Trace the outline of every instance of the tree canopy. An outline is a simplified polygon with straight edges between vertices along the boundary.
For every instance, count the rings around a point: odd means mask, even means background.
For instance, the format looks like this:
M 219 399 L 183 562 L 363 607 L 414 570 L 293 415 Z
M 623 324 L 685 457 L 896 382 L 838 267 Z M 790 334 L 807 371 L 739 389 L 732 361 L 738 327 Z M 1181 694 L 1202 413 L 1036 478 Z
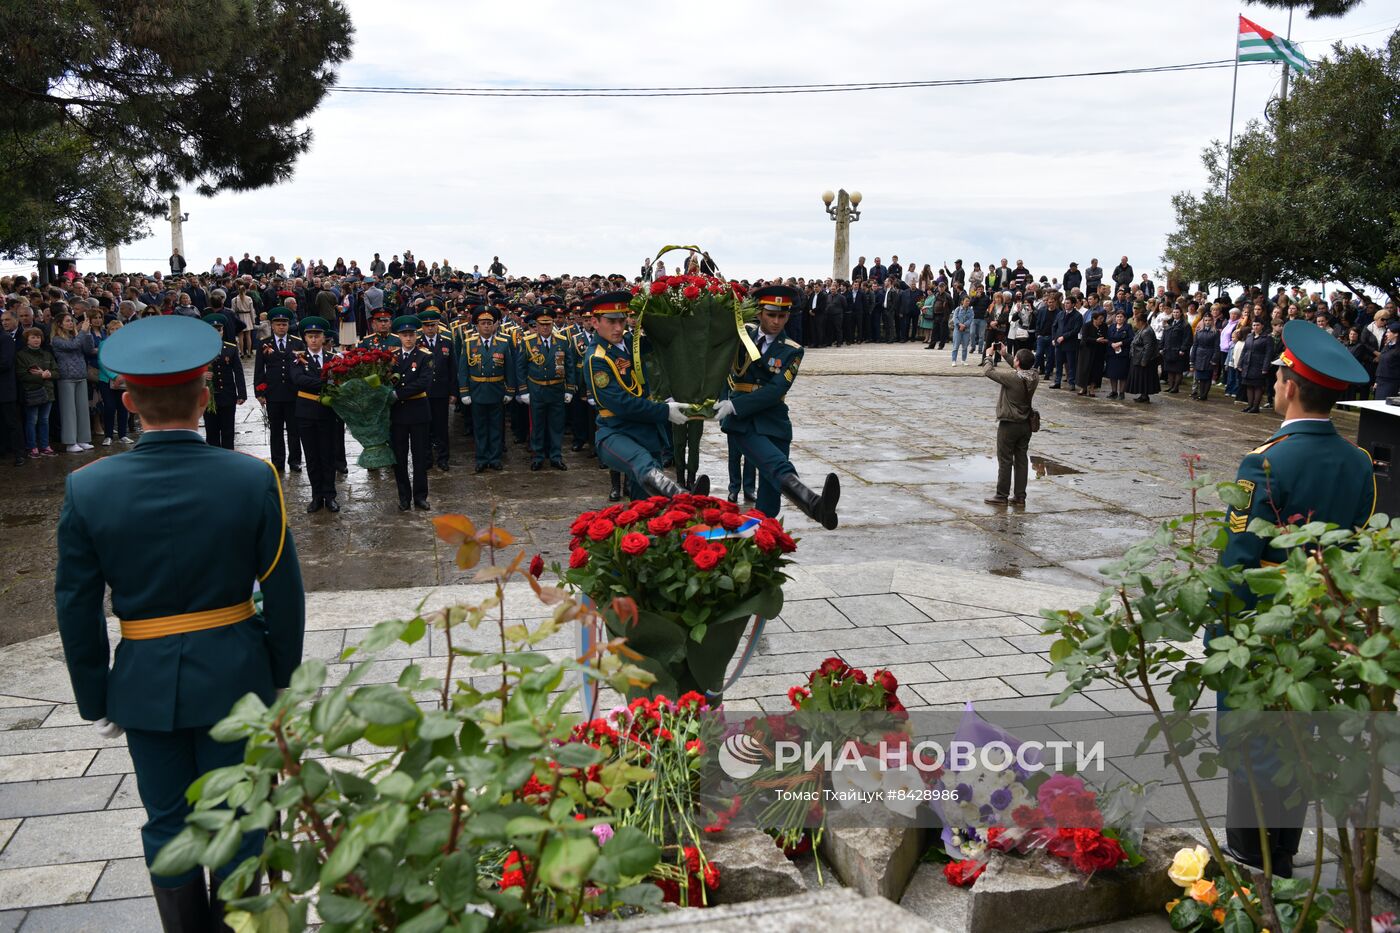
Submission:
M 1181 192 L 1173 198 L 1178 227 L 1168 238 L 1164 259 L 1187 278 L 1253 285 L 1262 281 L 1295 284 L 1326 279 L 1341 282 L 1356 292 L 1367 285 L 1400 300 L 1400 31 L 1396 31 L 1382 51 L 1338 45 L 1307 74 L 1299 77 L 1270 124 L 1253 121 L 1235 140 L 1228 198 L 1225 193 L 1226 145 L 1216 140 L 1202 155 L 1210 180 L 1204 193 Z
M 253 189 L 284 181 L 312 140 L 302 121 L 313 112 L 336 79 L 335 67 L 349 56 L 353 29 L 341 0 L 48 0 L 41 4 L 0 4 L 0 156 L 0 179 L 7 196 L 0 200 L 0 251 L 88 249 L 129 241 L 144 231 L 145 217 L 163 210 L 166 198 L 183 184 L 195 183 L 200 194 Z
M 1247 0 L 1247 2 L 1277 9 L 1305 11 L 1309 19 L 1340 17 L 1361 4 L 1365 0 Z

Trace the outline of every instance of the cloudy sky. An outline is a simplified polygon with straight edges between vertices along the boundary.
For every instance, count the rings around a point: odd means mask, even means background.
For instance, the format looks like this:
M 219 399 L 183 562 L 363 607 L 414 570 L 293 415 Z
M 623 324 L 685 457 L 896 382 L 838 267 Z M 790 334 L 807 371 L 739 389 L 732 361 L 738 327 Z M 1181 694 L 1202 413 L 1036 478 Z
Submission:
M 861 190 L 865 216 L 852 227 L 852 254 L 928 262 L 1022 258 L 1035 273 L 1060 274 L 1070 259 L 1113 265 L 1125 252 L 1140 272 L 1158 269 L 1174 191 L 1202 186 L 1201 147 L 1227 134 L 1232 76 L 1229 68 L 1173 74 L 1103 77 L 971 87 L 774 96 L 624 99 L 509 99 L 333 93 L 309 121 L 316 140 L 291 181 L 272 189 L 206 199 L 184 194 L 186 254 L 201 269 L 228 252 L 361 261 L 410 249 L 420 258 L 484 267 L 498 253 L 513 273 L 635 272 L 643 256 L 668 243 L 699 243 L 730 277 L 830 274 L 833 230 L 819 199 L 825 189 Z M 1009 0 L 998 4 L 731 0 L 673 4 L 540 0 L 463 4 L 444 0 L 347 0 L 357 29 L 352 60 L 340 69 L 341 86 L 606 87 L 882 82 L 1110 70 L 1233 58 L 1237 12 L 1282 35 L 1287 13 L 1211 0 L 1113 4 L 1098 0 Z M 1293 38 L 1379 45 L 1400 21 L 1400 0 L 1369 0 L 1342 20 L 1294 19 Z M 1237 125 L 1258 116 L 1279 82 L 1277 65 L 1240 70 Z M 152 236 L 122 248 L 126 271 L 156 269 L 169 254 L 168 225 L 155 222 Z M 1331 42 L 1305 41 L 1304 52 L 1318 58 Z

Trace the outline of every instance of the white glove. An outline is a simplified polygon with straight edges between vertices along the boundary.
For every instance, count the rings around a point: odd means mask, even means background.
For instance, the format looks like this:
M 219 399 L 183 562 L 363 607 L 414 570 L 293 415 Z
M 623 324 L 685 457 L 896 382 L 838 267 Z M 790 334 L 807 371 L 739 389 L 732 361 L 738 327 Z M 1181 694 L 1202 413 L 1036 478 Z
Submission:
M 92 723 L 95 729 L 101 737 L 108 739 L 120 738 L 124 733 L 125 729 L 104 717 Z
M 472 403 L 472 398 L 469 396 L 462 396 L 459 400 L 463 406 L 470 406 Z
M 528 392 L 526 393 L 522 393 L 517 396 L 517 399 L 520 403 L 528 405 L 530 402 L 530 396 Z
M 590 407 L 596 407 L 596 399 L 590 396 L 586 399 L 587 403 Z
M 735 406 L 731 400 L 725 399 L 718 403 L 715 410 L 715 416 L 717 420 L 722 420 L 734 414 L 735 412 Z
M 668 408 L 668 419 L 671 424 L 676 425 L 683 425 L 688 421 L 687 410 L 689 406 L 684 403 L 671 401 L 665 403 Z
M 565 403 L 568 404 L 572 402 L 573 398 L 573 393 L 566 392 L 564 398 Z

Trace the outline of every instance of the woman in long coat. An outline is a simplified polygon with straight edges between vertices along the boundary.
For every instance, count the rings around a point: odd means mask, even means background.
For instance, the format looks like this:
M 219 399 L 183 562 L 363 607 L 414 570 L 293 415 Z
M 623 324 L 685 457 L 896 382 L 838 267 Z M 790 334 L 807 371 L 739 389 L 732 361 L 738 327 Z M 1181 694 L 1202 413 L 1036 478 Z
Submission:
M 1115 311 L 1114 321 L 1107 329 L 1107 339 L 1104 376 L 1108 379 L 1111 391 L 1108 399 L 1124 399 L 1124 389 L 1129 372 L 1130 362 L 1130 349 L 1134 336 L 1133 328 L 1126 323 L 1126 315 L 1121 311 Z
M 1143 311 L 1139 310 L 1135 313 L 1133 324 L 1135 332 L 1130 349 L 1130 362 L 1127 391 L 1133 393 L 1137 402 L 1149 403 L 1151 395 L 1159 393 L 1162 389 L 1158 373 L 1159 342 L 1156 335 L 1148 323 Z
M 1274 358 L 1272 337 L 1264 331 L 1265 323 L 1262 318 L 1255 318 L 1252 324 L 1251 333 L 1245 338 L 1239 366 L 1247 404 L 1244 413 L 1259 413 L 1266 383 L 1269 379 L 1271 364 Z
M 1186 370 L 1188 366 L 1192 341 L 1192 334 L 1180 308 L 1172 308 L 1169 313 L 1169 317 L 1164 326 L 1161 341 L 1162 366 L 1168 382 L 1167 393 L 1178 394 Z
M 1105 325 L 1106 312 L 1101 307 L 1093 310 L 1083 326 L 1080 336 L 1077 381 L 1079 396 L 1096 397 L 1096 393 L 1102 384 L 1107 347 L 1107 329 Z
M 1209 316 L 1203 316 L 1197 325 L 1191 351 L 1191 366 L 1194 376 L 1192 395 L 1194 399 L 1205 401 L 1208 397 L 1219 356 L 1220 331 L 1216 328 L 1214 319 Z

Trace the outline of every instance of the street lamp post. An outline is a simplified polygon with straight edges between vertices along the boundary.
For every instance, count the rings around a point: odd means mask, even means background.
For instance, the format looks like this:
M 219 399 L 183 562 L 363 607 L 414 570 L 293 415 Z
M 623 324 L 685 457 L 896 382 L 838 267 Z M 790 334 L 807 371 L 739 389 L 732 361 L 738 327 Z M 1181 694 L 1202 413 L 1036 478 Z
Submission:
M 859 191 L 848 193 L 841 188 L 835 195 L 830 191 L 823 192 L 822 199 L 828 214 L 836 224 L 833 260 L 833 278 L 837 280 L 847 280 L 850 274 L 849 225 L 860 219 L 859 206 L 863 197 Z

